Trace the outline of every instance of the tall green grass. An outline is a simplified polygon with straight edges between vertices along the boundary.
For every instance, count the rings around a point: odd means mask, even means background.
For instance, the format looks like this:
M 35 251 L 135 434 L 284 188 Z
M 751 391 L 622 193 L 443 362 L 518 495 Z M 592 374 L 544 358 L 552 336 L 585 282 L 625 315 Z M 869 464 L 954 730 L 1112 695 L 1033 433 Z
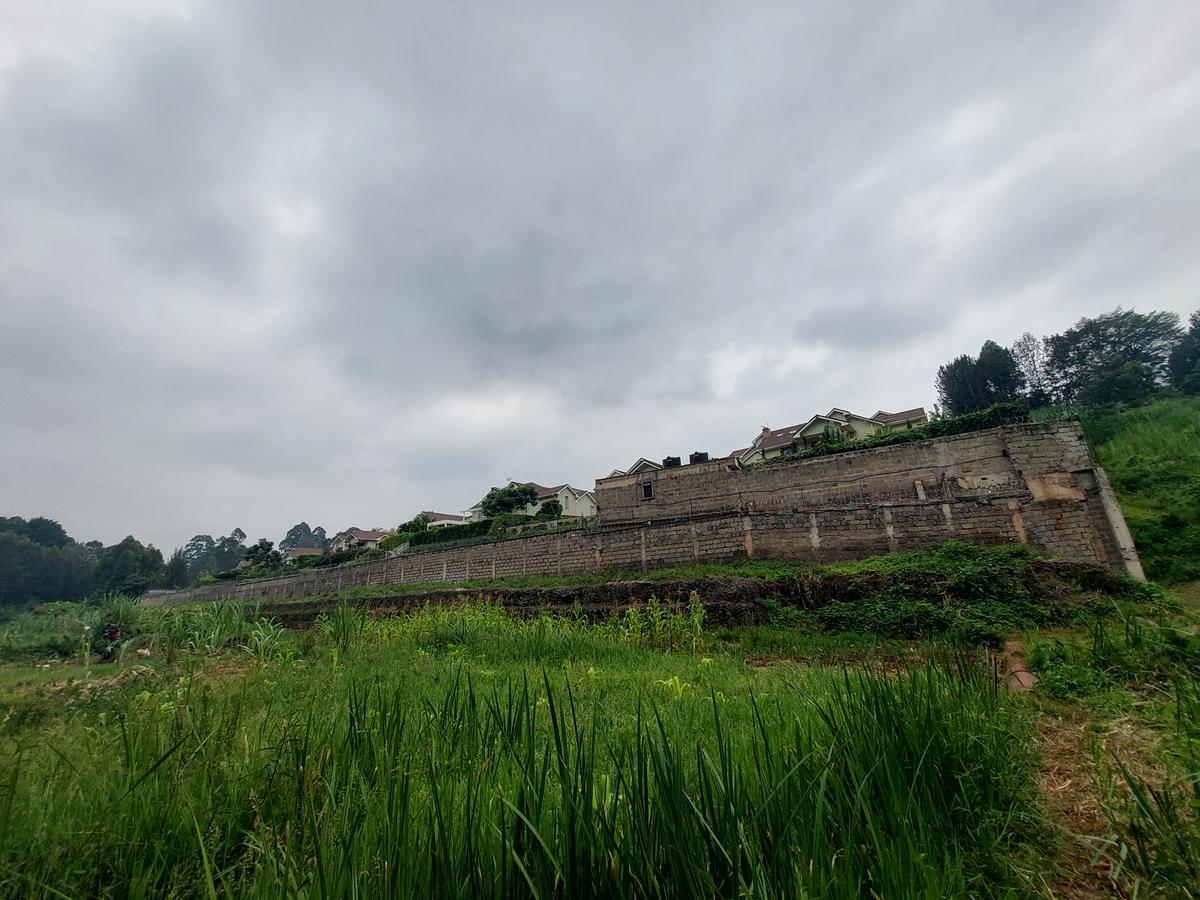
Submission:
M 1149 577 L 1174 584 L 1200 578 L 1200 398 L 1163 400 L 1133 409 L 1085 411 L 1082 422 L 1114 484 Z
M 1037 835 L 1025 715 L 999 688 L 992 672 L 968 666 L 932 667 L 892 676 L 823 670 L 755 672 L 730 659 L 650 650 L 632 631 L 550 619 L 486 627 L 494 610 L 424 612 L 408 619 L 330 625 L 306 659 L 271 662 L 234 681 L 196 673 L 133 686 L 105 704 L 0 733 L 0 896 L 555 897 L 1000 896 L 1029 889 Z

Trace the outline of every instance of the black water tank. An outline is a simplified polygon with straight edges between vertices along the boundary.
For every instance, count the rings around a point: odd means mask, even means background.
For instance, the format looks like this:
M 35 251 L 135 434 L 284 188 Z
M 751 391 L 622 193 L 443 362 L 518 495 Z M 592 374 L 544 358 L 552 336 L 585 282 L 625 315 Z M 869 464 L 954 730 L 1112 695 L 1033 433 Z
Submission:
M 709 461 L 709 454 L 706 452 L 701 452 L 697 451 L 689 455 L 689 463 L 692 464 L 707 462 Z
M 680 457 L 665 457 L 662 461 L 662 468 L 669 468 L 678 467 L 681 465 L 681 461 Z

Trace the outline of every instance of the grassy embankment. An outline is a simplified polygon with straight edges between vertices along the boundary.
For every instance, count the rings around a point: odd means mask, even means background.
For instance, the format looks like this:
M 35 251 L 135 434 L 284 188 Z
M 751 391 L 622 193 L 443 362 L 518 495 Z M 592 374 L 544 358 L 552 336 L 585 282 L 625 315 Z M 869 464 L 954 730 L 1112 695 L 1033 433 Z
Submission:
M 1200 639 L 1200 495 L 1200 399 L 1173 399 L 1124 410 L 1081 410 L 1082 423 L 1115 487 L 1149 577 L 1173 586 L 1153 602 L 1140 604 L 1113 603 L 1105 613 L 1068 627 L 1045 627 L 1025 633 L 1029 664 L 1041 677 L 1035 697 L 1044 763 L 1044 794 L 1077 851 L 1068 865 L 1091 874 L 1087 889 L 1186 897 L 1200 896 Z

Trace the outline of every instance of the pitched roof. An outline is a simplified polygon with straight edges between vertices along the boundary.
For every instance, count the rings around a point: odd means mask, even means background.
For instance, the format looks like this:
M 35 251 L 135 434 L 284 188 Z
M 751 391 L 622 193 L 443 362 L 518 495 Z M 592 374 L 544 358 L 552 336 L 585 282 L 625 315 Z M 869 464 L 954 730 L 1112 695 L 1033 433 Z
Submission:
M 367 541 L 378 540 L 390 532 L 375 529 L 365 530 L 352 527 L 336 534 L 334 540 L 349 535 L 360 541 Z
M 551 487 L 547 487 L 533 482 L 511 482 L 520 486 L 531 486 L 537 490 L 539 500 L 558 495 L 557 494 L 563 489 L 571 486 L 564 484 Z
M 876 413 L 874 418 L 885 423 L 890 424 L 899 423 L 915 419 L 923 419 L 927 418 L 924 406 L 914 408 L 894 413 L 889 413 L 881 410 Z
M 626 470 L 615 469 L 607 476 L 608 478 L 637 473 L 644 470 L 658 470 L 664 468 L 661 464 L 645 458 L 640 458 Z
M 444 513 L 431 511 L 422 511 L 430 523 L 447 521 L 458 522 L 465 522 L 465 517 L 461 515 Z
M 872 417 L 864 416 L 839 408 L 832 408 L 827 415 L 814 415 L 807 422 L 778 429 L 764 429 L 763 433 L 757 438 L 751 448 L 738 453 L 744 453 L 751 449 L 766 450 L 777 449 L 790 446 L 794 442 L 796 435 L 802 432 L 815 423 L 821 421 L 841 423 L 843 419 L 835 415 L 840 413 L 847 418 L 853 418 L 885 424 L 884 420 L 878 415 Z
M 284 555 L 289 558 L 294 558 L 310 556 L 318 556 L 323 555 L 326 551 L 320 548 L 302 547 L 293 547 L 285 551 Z

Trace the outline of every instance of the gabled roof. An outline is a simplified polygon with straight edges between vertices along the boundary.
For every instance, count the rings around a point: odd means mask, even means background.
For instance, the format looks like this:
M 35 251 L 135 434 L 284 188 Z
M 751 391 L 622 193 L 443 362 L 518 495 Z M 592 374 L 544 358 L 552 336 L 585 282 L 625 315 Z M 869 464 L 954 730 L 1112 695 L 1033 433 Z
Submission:
M 347 535 L 354 537 L 356 540 L 367 541 L 378 540 L 388 534 L 389 532 L 383 530 L 373 529 L 366 530 L 352 527 L 336 534 L 333 541 Z
M 294 547 L 284 551 L 284 556 L 288 558 L 295 558 L 313 556 L 323 556 L 326 551 L 320 548 L 300 547 Z
M 850 418 L 858 419 L 881 425 L 888 423 L 877 415 L 872 417 L 864 416 L 839 408 L 832 408 L 827 415 L 814 415 L 807 422 L 778 429 L 765 428 L 749 448 L 731 455 L 742 456 L 752 450 L 766 451 L 791 446 L 794 442 L 796 437 L 815 423 L 823 421 L 839 424 Z
M 537 490 L 539 500 L 555 496 L 564 488 L 569 488 L 577 493 L 574 488 L 567 484 L 562 484 L 550 487 L 531 482 L 510 482 L 510 484 L 533 487 Z
M 889 413 L 881 410 L 875 414 L 874 418 L 886 424 L 902 423 L 908 421 L 918 419 L 924 420 L 928 418 L 924 407 L 917 407 L 911 409 L 905 410 L 895 413 Z
M 452 514 L 430 511 L 423 511 L 423 514 L 430 523 L 439 522 L 465 522 L 465 517 L 457 514 Z
M 614 469 L 607 477 L 615 477 L 623 475 L 635 474 L 642 471 L 651 470 L 658 470 L 663 468 L 661 464 L 645 458 L 640 458 L 626 470 Z

